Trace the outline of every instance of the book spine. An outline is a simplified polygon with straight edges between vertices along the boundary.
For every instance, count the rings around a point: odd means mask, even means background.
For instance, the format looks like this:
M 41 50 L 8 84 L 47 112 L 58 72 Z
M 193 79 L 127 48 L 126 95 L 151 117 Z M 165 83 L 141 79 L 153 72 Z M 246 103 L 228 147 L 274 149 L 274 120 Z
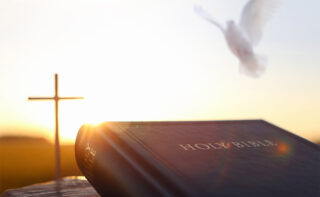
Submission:
M 94 126 L 84 125 L 80 129 L 77 136 L 75 148 L 76 158 L 79 167 L 88 180 L 99 193 L 104 196 L 184 196 L 188 196 L 171 181 L 161 173 L 160 173 L 140 156 L 112 131 L 105 128 L 101 128 Z

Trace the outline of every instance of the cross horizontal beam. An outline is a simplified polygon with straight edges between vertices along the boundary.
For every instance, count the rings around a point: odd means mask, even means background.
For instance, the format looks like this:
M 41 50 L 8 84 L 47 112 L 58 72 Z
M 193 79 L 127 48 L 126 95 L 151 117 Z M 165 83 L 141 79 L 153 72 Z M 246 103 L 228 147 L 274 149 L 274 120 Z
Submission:
M 58 97 L 59 100 L 63 100 L 74 99 L 84 99 L 84 97 Z
M 56 100 L 56 99 L 60 100 L 64 100 L 79 99 L 84 99 L 84 97 L 29 97 L 28 100 Z
M 54 97 L 29 97 L 28 100 L 54 100 Z

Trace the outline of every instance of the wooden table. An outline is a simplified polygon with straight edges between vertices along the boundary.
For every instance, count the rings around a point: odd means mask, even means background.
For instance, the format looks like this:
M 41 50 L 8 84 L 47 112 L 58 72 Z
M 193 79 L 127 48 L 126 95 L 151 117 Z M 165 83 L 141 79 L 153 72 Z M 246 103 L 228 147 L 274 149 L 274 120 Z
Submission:
M 83 177 L 67 177 L 65 178 L 64 178 L 59 181 L 52 181 L 28 186 L 16 189 L 10 189 L 5 191 L 1 196 L 2 197 L 11 197 L 22 196 L 26 197 L 31 196 L 48 197 L 65 196 L 69 197 L 76 196 L 82 196 L 99 197 L 99 195 L 86 179 Z

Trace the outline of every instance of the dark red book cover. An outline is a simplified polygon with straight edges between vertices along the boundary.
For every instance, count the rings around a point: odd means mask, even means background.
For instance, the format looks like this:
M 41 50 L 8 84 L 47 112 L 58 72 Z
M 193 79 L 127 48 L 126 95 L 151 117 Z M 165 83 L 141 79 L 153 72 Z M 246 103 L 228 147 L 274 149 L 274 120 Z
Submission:
M 246 121 L 209 121 L 163 122 L 106 122 L 97 126 L 84 125 L 79 131 L 76 142 L 76 156 L 79 167 L 98 192 L 103 195 L 128 196 L 320 196 L 320 150 L 319 146 L 262 120 L 248 120 Z

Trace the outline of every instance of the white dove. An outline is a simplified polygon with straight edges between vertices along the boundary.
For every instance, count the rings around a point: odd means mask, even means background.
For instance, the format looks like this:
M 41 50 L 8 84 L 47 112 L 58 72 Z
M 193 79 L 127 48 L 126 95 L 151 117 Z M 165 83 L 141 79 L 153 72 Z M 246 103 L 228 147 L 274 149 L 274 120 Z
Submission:
M 195 12 L 202 17 L 219 28 L 224 35 L 227 43 L 230 49 L 235 56 L 239 58 L 240 64 L 239 71 L 242 73 L 252 77 L 257 77 L 261 76 L 264 72 L 267 64 L 267 58 L 254 52 L 253 47 L 257 45 L 261 39 L 263 27 L 264 27 L 268 19 L 275 9 L 281 0 L 249 0 L 243 9 L 241 18 L 239 24 L 237 24 L 232 20 L 226 21 L 226 29 L 222 25 L 214 20 L 202 7 L 198 6 L 194 6 Z

